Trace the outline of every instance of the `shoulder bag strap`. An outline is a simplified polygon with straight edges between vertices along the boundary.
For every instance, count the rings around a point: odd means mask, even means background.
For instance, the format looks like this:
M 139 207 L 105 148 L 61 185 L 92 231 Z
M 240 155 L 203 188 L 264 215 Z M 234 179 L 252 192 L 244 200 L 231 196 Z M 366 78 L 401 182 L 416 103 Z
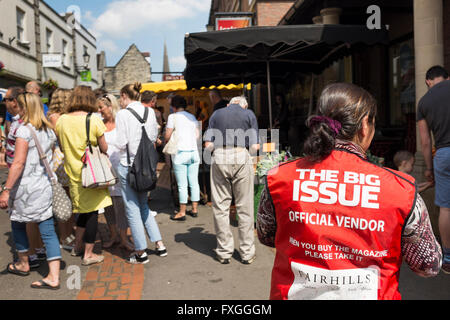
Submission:
M 147 122 L 149 111 L 147 107 L 145 107 L 144 118 L 143 120 L 139 115 L 138 115 L 136 111 L 130 108 L 125 109 L 127 110 L 133 114 L 142 125 L 143 125 Z
M 135 116 L 138 121 L 142 124 L 142 128 L 144 126 L 147 121 L 148 117 L 149 111 L 147 107 L 145 107 L 144 115 L 144 119 L 143 119 L 138 115 L 136 111 L 131 108 L 127 108 L 126 110 L 127 110 Z M 131 161 L 128 147 L 128 143 L 127 146 L 127 162 L 129 167 L 131 165 Z
M 92 146 L 90 140 L 90 118 L 91 120 L 92 113 L 89 113 L 86 117 L 86 129 L 87 143 L 87 147 L 89 147 L 90 152 L 93 153 Z
M 48 175 L 51 180 L 53 180 L 55 179 L 53 171 L 51 169 L 47 159 L 47 155 L 44 152 L 36 135 L 35 131 L 30 125 L 26 125 L 26 126 L 29 130 L 32 136 L 39 154 L 39 156 L 43 163 Z

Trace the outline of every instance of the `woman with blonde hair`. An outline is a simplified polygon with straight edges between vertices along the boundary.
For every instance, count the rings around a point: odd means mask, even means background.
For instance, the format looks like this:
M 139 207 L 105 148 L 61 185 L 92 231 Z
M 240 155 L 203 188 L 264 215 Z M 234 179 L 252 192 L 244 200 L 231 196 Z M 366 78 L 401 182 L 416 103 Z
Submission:
M 64 114 L 69 102 L 70 97 L 72 93 L 72 90 L 58 88 L 53 92 L 51 101 L 47 115 L 47 117 L 55 128 L 56 124 L 61 115 Z M 66 173 L 64 167 L 64 156 L 58 144 L 57 144 L 54 150 L 53 159 L 53 170 L 62 186 L 70 197 L 69 186 L 69 178 Z M 61 247 L 69 251 L 73 249 L 75 237 L 74 234 L 74 226 L 75 222 L 73 215 L 68 222 L 58 222 L 58 228 Z
M 82 255 L 84 242 L 84 253 L 82 265 L 89 265 L 103 262 L 104 257 L 93 252 L 98 226 L 98 211 L 113 204 L 108 189 L 93 189 L 83 188 L 82 184 L 81 173 L 83 165 L 82 158 L 85 152 L 87 138 L 93 146 L 98 146 L 103 153 L 106 153 L 108 148 L 104 135 L 106 128 L 101 118 L 93 114 L 90 120 L 90 130 L 89 137 L 86 137 L 86 126 L 87 116 L 98 111 L 96 97 L 90 87 L 84 86 L 78 86 L 74 90 L 70 98 L 66 113 L 61 116 L 57 122 L 56 129 L 60 147 L 64 154 L 64 168 L 70 180 L 69 184 L 70 196 L 73 206 L 73 212 L 79 214 L 76 224 L 75 246 L 71 254 L 75 256 Z
M 113 206 L 105 208 L 105 217 L 110 230 L 110 241 L 103 243 L 103 248 L 109 248 L 116 244 L 120 243 L 121 247 L 129 251 L 133 251 L 133 246 L 129 241 L 127 235 L 128 224 L 125 212 L 125 208 L 121 192 L 121 188 L 120 185 L 116 185 L 109 188 L 110 194 L 113 202 Z M 120 159 L 119 151 L 115 144 L 117 133 L 115 122 L 116 114 L 121 110 L 118 102 L 114 95 L 110 94 L 105 94 L 98 99 L 99 112 L 103 118 L 103 121 L 106 127 L 105 138 L 108 145 L 108 155 L 113 166 L 115 169 L 119 165 Z
M 32 284 L 31 288 L 59 290 L 59 274 L 61 255 L 58 239 L 54 226 L 52 203 L 52 195 L 51 181 L 41 160 L 37 147 L 38 142 L 50 163 L 53 155 L 52 150 L 56 142 L 56 137 L 51 124 L 45 117 L 39 96 L 28 93 L 22 93 L 17 99 L 23 114 L 23 123 L 16 132 L 16 142 L 14 159 L 0 197 L 0 208 L 4 209 L 9 208 L 13 237 L 19 258 L 18 263 L 10 263 L 7 268 L 7 272 L 21 276 L 27 276 L 31 273 L 27 253 L 30 248 L 26 230 L 26 223 L 37 223 L 46 248 L 49 273 L 45 278 Z M 34 139 L 33 132 L 37 140 Z

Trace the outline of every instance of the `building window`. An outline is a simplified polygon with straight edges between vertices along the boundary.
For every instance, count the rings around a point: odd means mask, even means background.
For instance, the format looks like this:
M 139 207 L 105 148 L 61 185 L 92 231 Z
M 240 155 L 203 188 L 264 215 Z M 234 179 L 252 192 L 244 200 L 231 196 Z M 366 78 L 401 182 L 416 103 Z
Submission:
M 69 65 L 68 58 L 68 42 L 66 40 L 62 40 L 62 59 L 64 67 Z
M 17 38 L 18 42 L 25 41 L 25 12 L 18 8 L 17 8 L 16 12 L 17 24 Z
M 53 33 L 50 29 L 46 29 L 46 45 L 47 53 L 52 53 L 53 51 Z
M 415 113 L 415 64 L 413 40 L 412 39 L 392 45 L 389 50 L 390 60 L 390 126 L 403 126 L 407 123 L 407 119 L 406 115 Z

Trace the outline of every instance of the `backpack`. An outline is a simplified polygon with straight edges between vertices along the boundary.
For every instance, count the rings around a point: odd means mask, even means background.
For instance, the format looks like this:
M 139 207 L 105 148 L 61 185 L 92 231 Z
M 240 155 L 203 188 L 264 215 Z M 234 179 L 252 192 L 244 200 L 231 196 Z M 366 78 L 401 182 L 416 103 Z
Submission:
M 138 192 L 147 192 L 156 189 L 157 175 L 156 170 L 159 157 L 153 143 L 149 138 L 144 127 L 148 117 L 149 110 L 146 107 L 143 120 L 132 108 L 128 109 L 138 120 L 142 126 L 142 136 L 140 142 L 133 164 L 130 166 L 130 156 L 127 144 L 127 154 L 129 170 L 127 177 L 127 181 L 131 188 Z

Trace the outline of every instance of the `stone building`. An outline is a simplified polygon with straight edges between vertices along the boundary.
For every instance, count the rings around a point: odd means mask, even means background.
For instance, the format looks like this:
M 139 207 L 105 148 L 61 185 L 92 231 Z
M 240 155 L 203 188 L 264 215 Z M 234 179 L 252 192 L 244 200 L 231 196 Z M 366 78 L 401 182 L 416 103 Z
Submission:
M 150 53 L 139 51 L 135 44 L 132 44 L 116 65 L 113 67 L 104 67 L 104 88 L 110 93 L 117 95 L 119 95 L 121 88 L 128 84 L 138 82 L 145 83 L 151 81 Z

